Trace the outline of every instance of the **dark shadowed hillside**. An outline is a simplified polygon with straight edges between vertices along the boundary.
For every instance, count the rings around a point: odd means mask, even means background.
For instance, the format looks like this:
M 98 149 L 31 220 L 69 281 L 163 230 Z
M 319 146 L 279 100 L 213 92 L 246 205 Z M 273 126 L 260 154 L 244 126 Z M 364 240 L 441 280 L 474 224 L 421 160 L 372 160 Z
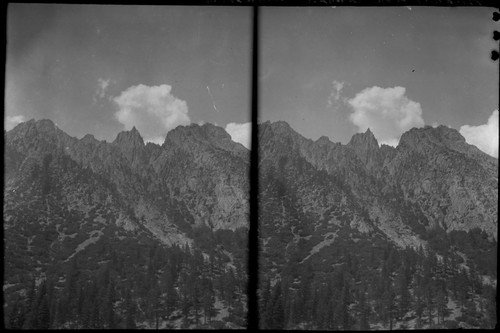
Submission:
M 378 144 L 371 132 L 356 134 L 347 145 L 331 142 L 325 136 L 315 141 L 304 138 L 284 122 L 260 124 L 260 259 L 262 328 L 313 329 L 363 329 L 473 327 L 494 327 L 495 322 L 498 180 L 498 160 L 467 144 L 458 131 L 445 127 L 413 129 L 403 135 L 397 148 Z
M 223 129 L 212 124 L 181 126 L 169 132 L 162 146 L 144 142 L 137 129 L 119 133 L 111 144 L 88 135 L 79 140 L 64 133 L 49 120 L 30 120 L 5 133 L 4 231 L 5 235 L 5 326 L 12 328 L 234 328 L 246 326 L 246 275 L 249 179 L 249 151 L 233 141 Z M 470 328 L 494 327 L 495 317 L 498 186 L 498 161 L 466 143 L 458 132 L 446 127 L 412 129 L 403 135 L 397 148 L 379 144 L 370 131 L 354 135 L 346 146 L 322 137 L 316 141 L 304 138 L 284 122 L 260 124 L 259 256 L 261 327 L 266 328 L 311 329 Z
M 246 249 L 248 220 L 248 151 L 242 145 L 233 142 L 223 129 L 212 125 L 179 127 L 168 134 L 163 145 L 145 144 L 137 129 L 120 133 L 112 144 L 96 140 L 91 134 L 79 139 L 68 136 L 49 120 L 31 121 L 21 124 L 5 134 L 5 185 L 4 194 L 5 280 L 6 318 L 8 327 L 37 328 L 44 327 L 61 328 L 192 327 L 232 328 L 245 326 Z

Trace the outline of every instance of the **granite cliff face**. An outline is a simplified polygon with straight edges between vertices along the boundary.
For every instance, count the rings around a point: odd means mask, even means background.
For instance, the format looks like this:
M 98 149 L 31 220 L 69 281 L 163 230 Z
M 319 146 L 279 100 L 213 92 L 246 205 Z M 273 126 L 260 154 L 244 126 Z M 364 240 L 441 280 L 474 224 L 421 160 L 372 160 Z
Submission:
M 190 243 L 189 231 L 195 226 L 203 225 L 215 230 L 245 228 L 248 224 L 248 175 L 249 153 L 243 146 L 232 141 L 230 137 L 222 128 L 211 125 L 179 127 L 168 134 L 163 145 L 145 144 L 137 128 L 119 133 L 112 143 L 96 140 L 91 134 L 79 139 L 71 137 L 62 131 L 50 120 L 31 120 L 6 133 L 6 203 L 4 207 L 7 212 L 18 208 L 12 197 L 20 195 L 27 196 L 33 195 L 37 185 L 33 177 L 48 177 L 45 181 L 57 192 L 49 191 L 46 201 L 58 195 L 66 199 L 79 196 L 82 191 L 88 191 L 89 196 L 96 197 L 100 187 L 115 213 L 117 224 L 122 224 L 132 228 L 136 225 L 146 229 L 167 244 L 179 244 Z M 78 183 L 72 173 L 87 173 L 87 178 L 77 180 L 97 184 L 95 191 Z M 85 211 L 85 204 L 80 201 L 73 206 L 78 210 Z
M 295 204 L 308 214 L 313 223 L 330 218 L 324 213 L 335 209 L 351 215 L 361 230 L 376 229 L 398 244 L 414 246 L 425 245 L 422 235 L 423 230 L 438 226 L 448 231 L 480 228 L 497 239 L 498 160 L 487 155 L 467 143 L 457 131 L 446 127 L 412 129 L 403 135 L 397 148 L 384 145 L 380 146 L 370 130 L 354 135 L 347 145 L 331 142 L 326 136 L 314 141 L 304 138 L 284 122 L 268 123 L 260 124 L 260 176 L 270 180 L 266 185 L 280 182 L 286 191 L 296 194 Z M 248 176 L 249 152 L 243 146 L 232 141 L 229 135 L 221 128 L 210 124 L 181 126 L 169 132 L 162 146 L 150 143 L 145 144 L 137 129 L 121 132 L 112 143 L 97 140 L 89 134 L 79 140 L 69 136 L 48 120 L 35 121 L 31 120 L 6 133 L 6 197 L 26 186 L 30 175 L 36 173 L 40 167 L 47 169 L 49 180 L 56 183 L 65 177 L 68 164 L 91 174 L 90 179 L 104 179 L 103 185 L 120 207 L 116 208 L 124 219 L 143 221 L 142 225 L 166 241 L 170 238 L 179 240 L 190 226 L 203 225 L 213 229 L 234 229 L 247 226 L 249 181 Z M 60 187 L 71 193 L 66 182 Z
M 398 153 L 388 166 L 389 174 L 399 185 L 406 201 L 419 207 L 431 224 L 437 224 L 446 230 L 468 230 L 478 227 L 497 239 L 498 171 L 498 160 L 482 152 L 474 146 L 467 144 L 462 136 L 455 130 L 440 125 L 438 128 L 426 127 L 422 129 L 413 129 L 403 135 L 397 149 Z
M 467 143 L 457 131 L 443 126 L 414 129 L 404 133 L 397 148 L 379 144 L 370 130 L 354 135 L 348 144 L 333 143 L 326 136 L 314 141 L 304 138 L 284 122 L 265 123 L 259 126 L 259 177 L 259 223 L 261 300 L 262 328 L 278 327 L 273 313 L 283 313 L 284 322 L 281 327 L 292 329 L 369 329 L 457 327 L 471 328 L 490 327 L 497 321 L 493 311 L 496 282 L 498 179 L 498 160 L 487 155 Z M 428 303 L 422 306 L 423 294 Z M 427 314 L 423 323 L 422 310 Z
M 347 243 L 356 248 L 364 242 L 380 243 L 389 242 L 401 247 L 428 248 L 428 235 L 437 227 L 447 231 L 469 231 L 475 228 L 485 231 L 491 240 L 497 240 L 498 160 L 467 144 L 462 136 L 455 130 L 446 127 L 413 129 L 403 135 L 397 148 L 384 145 L 380 146 L 370 130 L 353 136 L 347 145 L 331 142 L 326 136 L 314 141 L 304 138 L 283 122 L 260 124 L 260 173 L 261 181 L 260 210 L 261 244 L 263 251 L 263 266 L 277 268 L 268 261 L 286 263 L 287 257 L 276 258 L 272 253 L 285 253 L 315 261 L 313 253 L 319 253 L 318 244 L 324 244 L 319 248 L 326 253 L 332 249 L 325 245 Z
M 48 303 L 52 328 L 123 328 L 137 325 L 144 328 L 155 327 L 150 323 L 171 327 L 198 327 L 200 296 L 205 295 L 204 304 L 212 309 L 207 315 L 217 319 L 220 328 L 242 328 L 245 324 L 244 305 L 246 301 L 243 291 L 246 280 L 246 232 L 248 225 L 248 151 L 242 145 L 233 142 L 223 129 L 212 125 L 179 127 L 168 133 L 163 146 L 145 142 L 136 128 L 121 132 L 112 143 L 96 140 L 91 134 L 79 139 L 67 135 L 50 120 L 30 120 L 5 133 L 5 185 L 4 190 L 5 276 L 4 291 L 7 317 L 10 327 L 38 328 L 38 322 L 30 318 L 36 313 L 27 296 L 32 289 Z M 181 299 L 192 302 L 182 306 L 185 319 L 181 322 L 178 314 Z M 109 287 L 113 289 L 114 301 L 108 298 Z M 46 286 L 50 290 L 48 296 L 43 294 Z M 91 309 L 93 316 L 82 313 Z M 97 304 L 107 304 L 104 309 Z M 158 309 L 151 310 L 151 303 Z
M 334 187 L 328 186 L 328 192 L 341 192 L 344 199 L 351 195 L 354 201 L 368 213 L 371 221 L 378 220 L 378 226 L 397 243 L 414 246 L 419 245 L 419 231 L 437 224 L 447 230 L 468 230 L 478 227 L 496 239 L 497 229 L 496 219 L 498 196 L 498 160 L 467 144 L 458 131 L 446 127 L 413 129 L 403 135 L 397 148 L 384 145 L 380 148 L 371 131 L 354 135 L 347 145 L 331 142 L 324 136 L 315 142 L 303 138 L 286 124 L 280 122 L 261 124 L 261 174 L 266 174 L 269 165 L 282 170 L 279 174 L 286 177 L 286 171 L 293 172 L 286 181 L 294 189 L 298 181 L 310 173 L 326 172 L 328 177 L 318 183 L 334 181 L 340 185 Z M 316 197 L 317 211 L 325 210 L 329 205 L 322 206 L 322 195 Z M 304 186 L 312 186 L 309 181 Z
M 79 275 L 82 286 L 100 274 L 103 265 L 108 265 L 120 279 L 121 300 L 125 300 L 128 278 L 143 285 L 142 270 L 157 271 L 149 277 L 157 280 L 174 263 L 182 274 L 174 273 L 176 283 L 184 286 L 178 296 L 185 300 L 198 282 L 201 289 L 210 293 L 211 285 L 200 278 L 203 271 L 222 289 L 217 294 L 233 312 L 230 327 L 242 327 L 244 295 L 249 189 L 249 151 L 230 137 L 222 128 L 210 124 L 180 126 L 168 133 L 162 145 L 146 143 L 135 128 L 119 133 L 113 142 L 99 141 L 89 134 L 80 139 L 67 135 L 50 120 L 30 120 L 5 133 L 4 223 L 8 302 L 12 304 L 31 278 L 51 277 L 64 295 L 64 281 L 75 265 L 82 265 L 91 275 Z M 498 160 L 469 145 L 457 131 L 443 126 L 413 129 L 403 134 L 398 147 L 380 146 L 370 130 L 354 135 L 348 144 L 333 143 L 325 136 L 315 141 L 302 137 L 285 122 L 259 124 L 259 209 L 260 275 L 274 284 L 281 280 L 289 291 L 282 306 L 290 309 L 328 291 L 320 289 L 335 279 L 330 291 L 338 289 L 326 299 L 337 299 L 349 292 L 342 285 L 351 285 L 351 293 L 359 296 L 363 286 L 371 288 L 375 300 L 399 283 L 393 282 L 398 261 L 408 270 L 406 279 L 424 272 L 428 276 L 413 280 L 414 285 L 431 279 L 456 284 L 474 279 L 475 296 L 466 295 L 454 300 L 487 299 L 477 293 L 480 278 L 496 286 L 496 262 L 498 199 Z M 149 261 L 163 264 L 144 266 L 143 248 L 147 249 Z M 296 322 L 288 313 L 291 328 L 312 319 L 303 318 Z M 140 290 L 136 294 L 146 300 L 150 291 Z M 421 296 L 415 288 L 410 292 L 415 301 Z M 154 254 L 160 246 L 168 258 Z M 135 263 L 131 274 L 126 266 L 129 261 Z

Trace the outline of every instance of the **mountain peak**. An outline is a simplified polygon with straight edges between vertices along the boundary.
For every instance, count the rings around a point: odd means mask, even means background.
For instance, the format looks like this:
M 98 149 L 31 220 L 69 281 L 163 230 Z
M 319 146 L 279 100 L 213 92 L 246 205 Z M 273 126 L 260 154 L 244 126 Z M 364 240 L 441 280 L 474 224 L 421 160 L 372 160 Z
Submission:
M 33 149 L 37 151 L 51 152 L 55 149 L 63 149 L 74 142 L 76 139 L 70 136 L 60 129 L 57 126 L 52 120 L 46 119 L 37 120 L 31 119 L 30 120 L 19 124 L 17 126 L 7 133 L 7 139 L 12 143 L 24 149 Z
M 455 129 L 441 125 L 437 127 L 426 126 L 422 128 L 413 128 L 402 135 L 398 146 L 404 147 L 408 147 L 416 149 L 421 149 L 425 146 L 431 145 L 451 147 L 456 145 L 465 143 L 465 138 Z
M 36 124 L 38 129 L 41 130 L 52 130 L 56 128 L 57 128 L 55 124 L 52 120 L 48 119 L 42 119 L 36 122 Z
M 51 137 L 58 134 L 58 131 L 60 131 L 53 121 L 46 119 L 38 120 L 30 119 L 30 120 L 19 124 L 8 133 L 12 137 L 16 137 L 23 138 L 37 136 L 41 134 L 45 134 L 51 136 Z
M 267 121 L 265 122 L 260 124 L 261 128 L 263 129 L 262 132 L 267 132 L 272 133 L 272 135 L 278 136 L 282 138 L 286 137 L 298 135 L 298 134 L 287 122 L 283 121 L 279 121 L 273 122 Z
M 57 132 L 58 128 L 55 123 L 51 120 L 49 119 L 45 119 L 37 120 L 31 119 L 31 120 L 24 123 L 27 129 L 28 128 L 33 128 L 36 132 L 41 133 L 52 133 Z
M 233 141 L 228 133 L 222 127 L 209 123 L 202 124 L 204 125 L 192 124 L 185 126 L 179 126 L 168 132 L 162 147 L 176 147 L 190 152 L 191 154 L 200 149 L 211 149 L 230 151 L 240 156 L 246 156 L 248 150 L 240 144 Z
M 299 141 L 304 138 L 291 127 L 287 122 L 283 121 L 277 121 L 275 122 L 269 122 L 261 123 L 259 133 L 260 139 L 264 141 L 275 137 L 280 141 L 286 141 L 290 144 Z
M 97 144 L 99 141 L 91 134 L 86 134 L 81 140 L 81 142 L 86 143 L 93 144 Z
M 458 130 L 457 130 L 443 125 L 439 125 L 436 129 L 441 136 L 446 139 L 452 141 L 464 141 L 465 143 L 465 138 L 462 136 Z
M 119 133 L 115 139 L 112 144 L 117 146 L 122 153 L 128 161 L 135 165 L 138 163 L 144 163 L 147 157 L 144 141 L 138 130 L 134 126 L 131 130 L 127 131 L 123 131 Z
M 316 143 L 322 145 L 328 144 L 331 143 L 330 139 L 326 136 L 322 136 L 316 140 Z
M 374 135 L 369 128 L 364 132 L 366 133 L 356 133 L 351 139 L 348 144 L 348 146 L 361 148 L 363 147 L 367 149 L 378 149 L 379 146 L 377 141 Z
M 187 126 L 179 126 L 172 130 L 168 132 L 166 137 L 165 142 L 169 141 L 178 143 L 183 144 L 189 141 L 202 141 L 227 140 L 231 140 L 230 135 L 221 127 L 214 125 L 210 123 L 206 123 L 202 125 L 192 123 Z
M 219 139 L 231 139 L 231 137 L 222 127 L 216 126 L 210 123 L 206 123 L 199 127 L 204 131 L 204 133 L 210 137 L 213 137 Z
M 379 150 L 379 146 L 377 141 L 375 137 L 369 128 L 363 133 L 358 133 L 353 136 L 347 145 L 347 146 L 354 150 L 357 156 L 367 165 L 373 160 L 374 154 L 377 154 Z
M 123 131 L 119 133 L 113 143 L 118 145 L 121 146 L 133 147 L 144 146 L 144 141 L 138 130 L 134 127 L 129 131 Z
M 271 127 L 276 130 L 287 130 L 291 129 L 290 125 L 285 121 L 277 121 L 273 123 L 270 123 Z

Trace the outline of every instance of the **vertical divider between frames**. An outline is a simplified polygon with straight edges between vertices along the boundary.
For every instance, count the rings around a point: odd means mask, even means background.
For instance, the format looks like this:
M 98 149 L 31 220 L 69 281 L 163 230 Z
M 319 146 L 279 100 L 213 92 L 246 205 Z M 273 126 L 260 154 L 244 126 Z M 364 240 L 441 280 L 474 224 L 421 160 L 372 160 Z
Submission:
M 252 31 L 251 92 L 251 142 L 250 165 L 250 198 L 249 205 L 250 211 L 248 251 L 248 282 L 247 293 L 248 299 L 247 328 L 250 330 L 259 329 L 258 295 L 258 258 L 259 254 L 258 231 L 258 195 L 259 191 L 258 174 L 258 157 L 258 70 L 259 50 L 258 46 L 259 42 L 259 7 L 255 5 L 252 12 Z

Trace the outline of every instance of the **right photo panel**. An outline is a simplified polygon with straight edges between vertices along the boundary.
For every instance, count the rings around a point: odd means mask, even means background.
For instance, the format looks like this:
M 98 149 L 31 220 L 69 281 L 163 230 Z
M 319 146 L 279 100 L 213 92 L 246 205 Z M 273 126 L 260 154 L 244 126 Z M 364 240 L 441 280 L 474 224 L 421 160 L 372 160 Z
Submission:
M 499 25 L 491 19 L 494 9 L 483 7 L 456 8 L 422 7 L 327 7 L 305 8 L 265 7 L 260 9 L 259 115 L 259 326 L 264 329 L 313 330 L 372 330 L 462 328 L 494 328 L 496 324 L 498 185 L 498 61 L 491 60 L 491 51 L 499 47 L 492 34 Z

